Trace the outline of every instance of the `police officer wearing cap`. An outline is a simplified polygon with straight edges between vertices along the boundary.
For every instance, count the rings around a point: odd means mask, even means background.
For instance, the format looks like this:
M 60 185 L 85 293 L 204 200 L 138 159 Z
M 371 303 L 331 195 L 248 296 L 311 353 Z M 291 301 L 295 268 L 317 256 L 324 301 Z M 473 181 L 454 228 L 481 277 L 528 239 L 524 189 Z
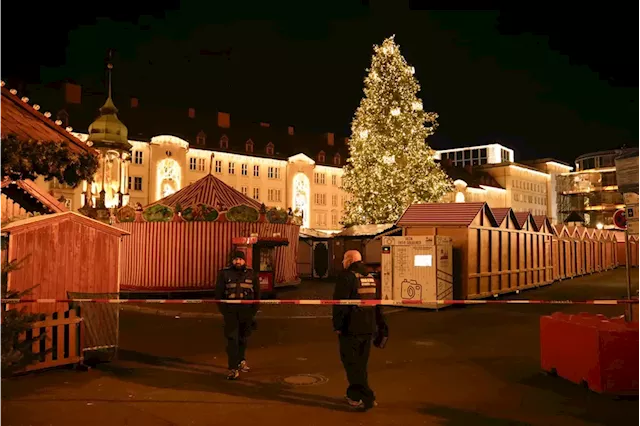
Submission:
M 226 379 L 237 380 L 241 372 L 246 372 L 250 370 L 245 358 L 245 352 L 247 344 L 247 339 L 256 326 L 255 318 L 258 308 L 258 304 L 237 304 L 219 303 L 219 309 L 224 319 L 224 333 L 227 340 L 227 351 L 229 372 Z M 259 282 L 252 268 L 247 267 L 244 253 L 238 250 L 232 254 L 232 264 L 226 267 L 220 271 L 216 282 L 215 297 L 220 300 L 260 300 Z
M 367 367 L 372 341 L 376 335 L 374 344 L 379 347 L 383 347 L 388 335 L 388 329 L 383 315 L 380 306 L 333 305 L 333 328 L 339 339 L 340 357 L 346 372 L 349 385 L 347 389 L 346 400 L 353 409 L 367 410 L 377 405 L 375 401 L 375 394 L 369 386 Z M 355 250 L 345 252 L 343 263 L 344 270 L 338 279 L 333 296 L 334 300 L 356 299 L 367 300 L 373 300 L 377 299 L 375 280 L 363 264 L 361 254 Z

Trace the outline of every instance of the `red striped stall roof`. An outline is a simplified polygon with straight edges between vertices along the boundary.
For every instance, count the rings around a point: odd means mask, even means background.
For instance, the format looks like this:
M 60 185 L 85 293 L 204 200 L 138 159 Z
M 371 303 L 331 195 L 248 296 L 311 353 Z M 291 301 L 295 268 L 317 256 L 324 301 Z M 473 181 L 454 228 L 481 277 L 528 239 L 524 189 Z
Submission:
M 160 204 L 174 208 L 178 203 L 183 209 L 198 204 L 204 204 L 215 208 L 221 211 L 226 211 L 235 206 L 246 205 L 260 210 L 260 203 L 244 195 L 210 174 L 173 194 L 148 205 L 150 206 Z
M 483 202 L 474 202 L 470 203 L 436 203 L 414 204 L 408 207 L 397 222 L 397 226 L 420 225 L 456 225 L 469 226 L 481 211 L 484 209 L 488 216 L 493 222 L 494 226 L 497 226 L 495 218 L 487 204 Z

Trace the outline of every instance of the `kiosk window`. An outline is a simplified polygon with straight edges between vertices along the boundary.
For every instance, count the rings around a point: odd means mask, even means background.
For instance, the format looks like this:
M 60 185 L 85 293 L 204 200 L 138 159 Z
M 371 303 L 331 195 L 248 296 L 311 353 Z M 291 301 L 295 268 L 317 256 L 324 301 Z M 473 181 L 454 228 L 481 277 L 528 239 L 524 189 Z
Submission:
M 432 265 L 432 255 L 415 255 L 414 258 L 414 266 L 417 267 L 421 266 L 424 267 L 431 267 Z

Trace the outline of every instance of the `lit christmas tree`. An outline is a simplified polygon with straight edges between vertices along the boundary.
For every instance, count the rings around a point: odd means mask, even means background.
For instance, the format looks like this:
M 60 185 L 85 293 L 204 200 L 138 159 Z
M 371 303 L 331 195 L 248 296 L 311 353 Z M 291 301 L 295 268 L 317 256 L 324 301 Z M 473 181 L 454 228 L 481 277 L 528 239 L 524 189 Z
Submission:
M 406 62 L 394 40 L 394 36 L 383 41 L 382 46 L 374 46 L 374 53 L 368 75 L 365 79 L 364 97 L 357 110 L 352 125 L 352 134 L 350 140 L 350 156 L 344 169 L 343 188 L 349 195 L 343 220 L 346 225 L 394 223 L 408 206 L 413 203 L 436 202 L 452 189 L 450 179 L 434 161 L 432 152 L 425 140 L 437 127 L 437 114 L 423 111 L 423 103 L 416 95 L 420 88 L 414 76 L 415 69 Z

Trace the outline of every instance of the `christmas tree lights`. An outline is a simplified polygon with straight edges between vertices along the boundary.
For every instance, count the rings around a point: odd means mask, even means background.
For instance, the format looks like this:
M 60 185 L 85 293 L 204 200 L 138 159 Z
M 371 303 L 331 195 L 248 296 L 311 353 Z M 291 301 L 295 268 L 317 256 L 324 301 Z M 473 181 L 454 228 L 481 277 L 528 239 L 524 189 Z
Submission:
M 343 221 L 345 225 L 394 223 L 408 205 L 415 203 L 436 202 L 452 189 L 451 181 L 434 161 L 432 152 L 425 139 L 435 132 L 438 114 L 423 111 L 423 103 L 416 95 L 420 88 L 414 75 L 415 69 L 408 65 L 393 37 L 389 37 L 379 46 L 374 46 L 374 53 L 368 75 L 365 79 L 364 97 L 356 111 L 352 126 L 352 133 L 349 146 L 350 156 L 344 169 L 343 188 L 348 194 Z

